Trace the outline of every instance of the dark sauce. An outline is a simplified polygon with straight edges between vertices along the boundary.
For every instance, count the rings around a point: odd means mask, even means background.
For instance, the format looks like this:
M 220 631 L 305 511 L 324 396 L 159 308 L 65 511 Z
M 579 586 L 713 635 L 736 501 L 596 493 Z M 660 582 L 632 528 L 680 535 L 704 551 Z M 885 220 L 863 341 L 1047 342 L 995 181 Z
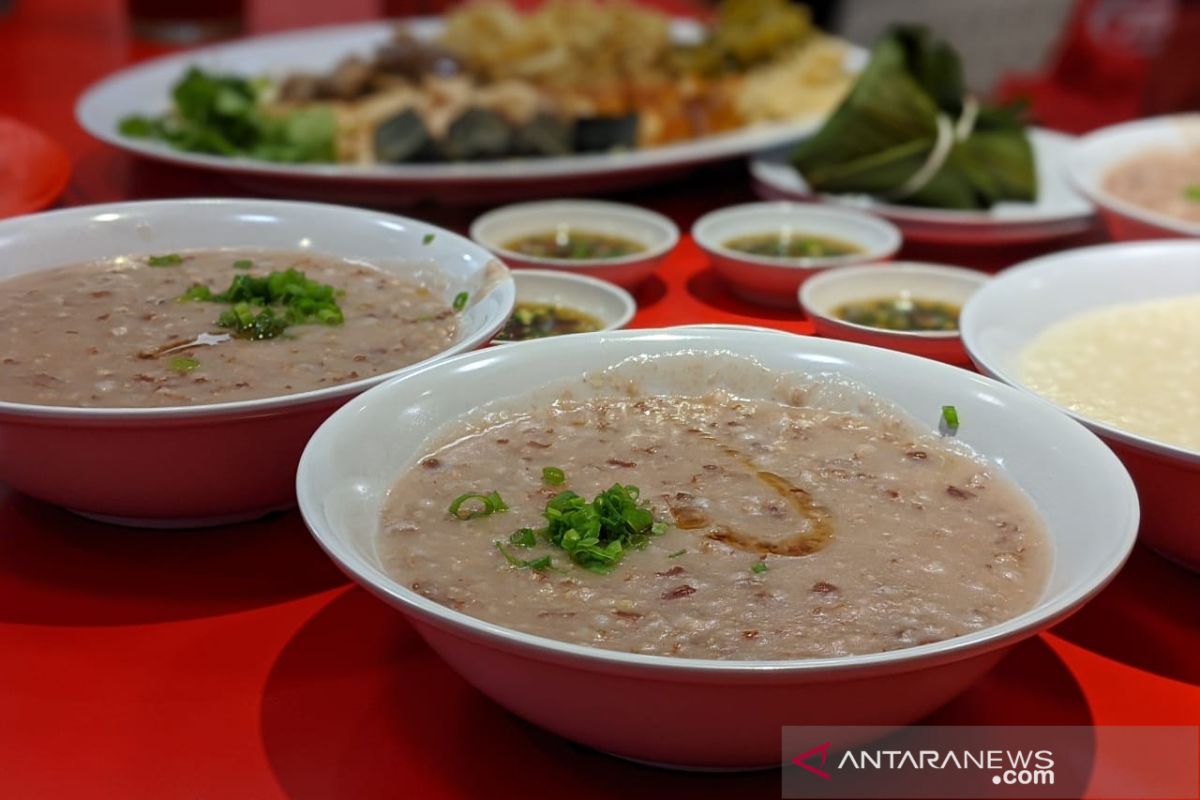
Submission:
M 518 302 L 512 315 L 495 338 L 498 341 L 519 341 L 567 334 L 588 332 L 600 330 L 603 326 L 599 320 L 592 316 L 572 308 L 551 304 Z

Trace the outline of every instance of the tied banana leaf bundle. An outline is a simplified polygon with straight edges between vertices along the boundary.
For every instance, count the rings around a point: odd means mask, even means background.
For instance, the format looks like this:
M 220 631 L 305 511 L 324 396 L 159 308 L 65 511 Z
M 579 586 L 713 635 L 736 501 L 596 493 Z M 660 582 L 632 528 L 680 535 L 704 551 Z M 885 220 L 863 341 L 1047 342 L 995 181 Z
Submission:
M 1001 201 L 1033 201 L 1037 190 L 1034 156 L 1018 108 L 994 107 L 979 105 L 966 91 L 959 56 L 949 44 L 935 37 L 928 29 L 917 26 L 894 26 L 876 43 L 869 63 L 844 101 L 815 136 L 801 143 L 791 159 L 814 192 L 867 194 L 889 202 L 957 210 L 987 209 Z

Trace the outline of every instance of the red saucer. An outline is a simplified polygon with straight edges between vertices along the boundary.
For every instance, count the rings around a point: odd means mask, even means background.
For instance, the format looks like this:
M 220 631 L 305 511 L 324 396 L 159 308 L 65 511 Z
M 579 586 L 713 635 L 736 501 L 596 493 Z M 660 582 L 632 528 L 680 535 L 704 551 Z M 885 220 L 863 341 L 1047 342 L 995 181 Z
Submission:
M 37 211 L 51 204 L 65 188 L 71 172 L 70 158 L 60 145 L 37 130 L 10 117 L 0 116 L 0 218 Z

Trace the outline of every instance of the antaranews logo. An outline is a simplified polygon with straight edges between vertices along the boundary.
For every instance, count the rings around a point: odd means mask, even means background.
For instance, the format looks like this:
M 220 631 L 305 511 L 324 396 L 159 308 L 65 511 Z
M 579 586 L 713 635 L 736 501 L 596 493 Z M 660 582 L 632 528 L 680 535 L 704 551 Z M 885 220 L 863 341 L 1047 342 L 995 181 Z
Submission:
M 783 739 L 783 795 L 788 798 L 959 798 L 1017 798 L 1021 800 L 1086 796 L 1096 798 L 1200 798 L 1200 728 L 1194 726 L 913 726 L 902 728 L 875 726 L 785 727 Z

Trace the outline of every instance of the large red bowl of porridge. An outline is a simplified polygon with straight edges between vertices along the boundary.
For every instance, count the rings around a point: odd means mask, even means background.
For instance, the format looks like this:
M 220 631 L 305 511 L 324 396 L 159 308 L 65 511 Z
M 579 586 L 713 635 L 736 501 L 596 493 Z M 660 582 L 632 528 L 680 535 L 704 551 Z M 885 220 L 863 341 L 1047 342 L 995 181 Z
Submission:
M 415 220 L 364 210 L 316 204 L 247 200 L 184 200 L 92 206 L 18 218 L 0 224 L 0 480 L 28 494 L 107 521 L 165 527 L 211 524 L 256 516 L 294 503 L 294 469 L 306 440 L 326 416 L 352 396 L 408 368 L 482 345 L 492 337 L 510 313 L 515 293 L 508 272 L 490 253 L 461 237 Z
M 1013 645 L 1073 612 L 1112 578 L 1130 552 L 1139 520 L 1132 480 L 1114 455 L 1086 428 L 1029 395 L 959 369 L 883 349 L 761 330 L 700 328 L 587 334 L 468 354 L 411 371 L 355 398 L 323 424 L 306 448 L 296 479 L 301 511 L 318 542 L 351 577 L 402 612 L 449 665 L 503 706 L 542 727 L 606 752 L 658 764 L 692 768 L 752 768 L 778 764 L 781 725 L 904 725 L 930 712 L 978 679 Z
M 1072 183 L 1097 205 L 1112 237 L 1116 240 L 1138 240 L 1200 236 L 1200 114 L 1192 113 L 1159 117 L 1124 123 L 1100 129 L 1080 139 L 1073 147 L 1067 166 Z

